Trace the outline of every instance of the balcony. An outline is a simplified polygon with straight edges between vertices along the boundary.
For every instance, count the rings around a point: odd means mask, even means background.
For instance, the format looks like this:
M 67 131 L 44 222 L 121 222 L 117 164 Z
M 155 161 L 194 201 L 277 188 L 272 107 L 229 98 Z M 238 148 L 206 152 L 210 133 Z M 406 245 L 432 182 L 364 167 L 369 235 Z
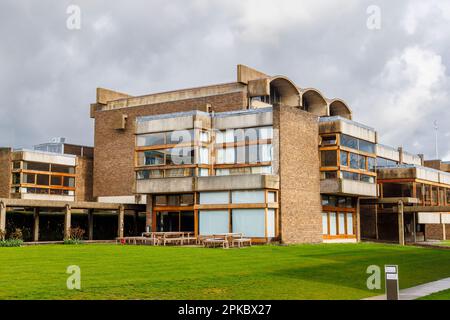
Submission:
M 353 196 L 376 197 L 377 195 L 377 191 L 376 184 L 358 181 L 342 179 L 327 179 L 321 181 L 320 189 L 322 194 L 332 194 L 348 196 Z

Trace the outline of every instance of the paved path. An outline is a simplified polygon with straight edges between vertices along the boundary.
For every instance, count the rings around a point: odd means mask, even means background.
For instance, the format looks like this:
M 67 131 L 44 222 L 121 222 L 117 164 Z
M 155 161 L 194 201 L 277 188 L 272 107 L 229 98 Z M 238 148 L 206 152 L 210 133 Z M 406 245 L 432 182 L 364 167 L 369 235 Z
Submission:
M 450 289 L 450 278 L 447 278 L 414 287 L 400 290 L 399 295 L 399 300 L 414 300 L 434 293 L 445 290 Z M 362 299 L 365 300 L 386 300 L 386 295 L 381 295 Z

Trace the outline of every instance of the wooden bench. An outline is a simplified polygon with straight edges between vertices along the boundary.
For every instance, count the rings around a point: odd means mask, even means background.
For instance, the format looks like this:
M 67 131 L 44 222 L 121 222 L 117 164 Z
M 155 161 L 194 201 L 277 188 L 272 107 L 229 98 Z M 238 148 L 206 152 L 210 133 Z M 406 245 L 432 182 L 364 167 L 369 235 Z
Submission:
M 217 244 L 218 245 L 222 246 L 225 250 L 225 248 L 229 248 L 229 243 L 226 237 L 222 237 L 218 238 L 207 238 L 203 240 L 203 244 L 205 248 L 207 247 L 211 247 L 215 248 Z

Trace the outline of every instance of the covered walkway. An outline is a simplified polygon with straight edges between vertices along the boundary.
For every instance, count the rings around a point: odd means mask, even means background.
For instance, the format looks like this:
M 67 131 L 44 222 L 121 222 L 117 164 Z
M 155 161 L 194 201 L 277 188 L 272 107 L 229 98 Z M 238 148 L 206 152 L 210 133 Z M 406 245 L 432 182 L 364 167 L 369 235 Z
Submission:
M 94 235 L 94 212 L 112 212 L 117 214 L 118 222 L 117 237 L 124 237 L 124 223 L 125 211 L 132 211 L 136 216 L 140 212 L 145 212 L 145 205 L 131 204 L 121 204 L 94 202 L 70 202 L 58 201 L 36 200 L 14 199 L 8 199 L 0 198 L 0 232 L 3 233 L 6 231 L 6 216 L 8 211 L 19 209 L 27 209 L 34 212 L 33 219 L 34 219 L 33 230 L 33 242 L 39 242 L 39 221 L 40 213 L 44 210 L 56 210 L 60 209 L 64 214 L 64 228 L 63 235 L 64 239 L 69 239 L 72 225 L 72 210 L 82 210 L 87 212 L 88 218 L 88 239 L 93 241 Z

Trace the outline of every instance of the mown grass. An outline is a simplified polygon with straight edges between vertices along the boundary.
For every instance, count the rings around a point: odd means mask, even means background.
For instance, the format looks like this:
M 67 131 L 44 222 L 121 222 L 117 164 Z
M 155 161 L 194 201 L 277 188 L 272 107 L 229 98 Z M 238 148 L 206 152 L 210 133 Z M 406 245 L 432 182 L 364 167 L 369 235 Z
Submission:
M 283 246 L 255 246 L 251 248 L 223 250 L 198 248 L 104 245 L 64 245 L 30 246 L 15 248 L 0 248 L 0 299 L 357 299 L 382 294 L 383 290 L 368 290 L 366 284 L 367 277 L 366 268 L 371 265 L 398 264 L 400 273 L 400 288 L 406 288 L 450 276 L 450 251 L 425 248 L 363 243 L 359 244 L 334 244 Z M 67 277 L 66 270 L 69 265 L 78 265 L 81 269 L 81 290 L 68 290 L 66 286 Z
M 420 300 L 450 300 L 450 289 L 442 291 L 417 299 Z

